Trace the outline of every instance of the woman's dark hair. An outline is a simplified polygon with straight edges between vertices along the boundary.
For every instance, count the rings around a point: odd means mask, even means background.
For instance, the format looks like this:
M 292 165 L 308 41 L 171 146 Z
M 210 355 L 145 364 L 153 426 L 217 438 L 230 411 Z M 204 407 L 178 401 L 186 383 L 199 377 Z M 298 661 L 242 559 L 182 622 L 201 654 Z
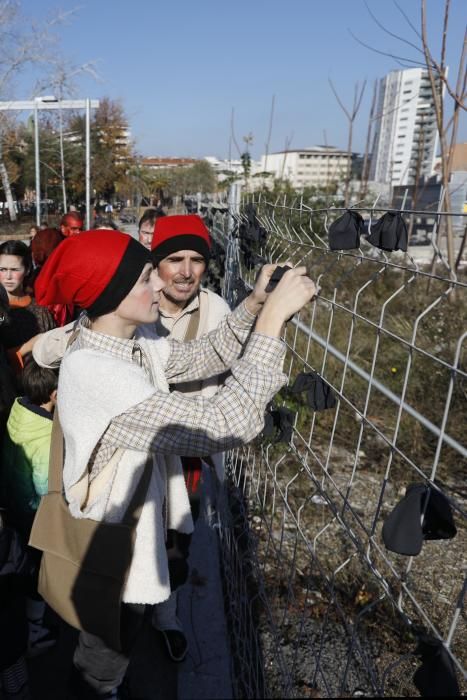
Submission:
M 51 228 L 39 230 L 31 242 L 30 248 L 32 259 L 35 265 L 39 267 L 43 265 L 48 257 L 53 251 L 64 239 L 63 235 L 57 229 Z
M 50 402 L 50 396 L 55 389 L 57 389 L 58 383 L 58 377 L 56 371 L 48 368 L 44 368 L 38 365 L 31 356 L 26 363 L 22 373 L 22 384 L 24 393 L 31 403 L 38 406 Z
M 9 323 L 9 304 L 7 292 L 0 283 L 0 442 L 1 442 L 9 413 L 17 392 L 12 372 L 7 360 L 3 346 L 1 329 Z
M 32 271 L 32 260 L 30 248 L 26 244 L 21 241 L 15 240 L 8 240 L 1 244 L 0 245 L 0 255 L 7 255 L 16 256 L 22 258 L 26 272 L 25 277 Z
M 9 302 L 8 295 L 5 289 L 1 283 L 0 286 L 0 326 L 8 324 L 10 319 L 9 312 Z
M 98 214 L 94 219 L 92 228 L 95 229 L 103 228 L 108 229 L 119 230 L 115 223 L 104 216 Z

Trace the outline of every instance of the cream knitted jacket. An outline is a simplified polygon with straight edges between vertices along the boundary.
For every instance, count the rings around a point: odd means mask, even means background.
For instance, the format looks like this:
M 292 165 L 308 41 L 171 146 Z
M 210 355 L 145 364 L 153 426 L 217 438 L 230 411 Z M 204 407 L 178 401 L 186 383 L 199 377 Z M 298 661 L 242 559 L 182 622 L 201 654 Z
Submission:
M 139 337 L 138 342 L 150 363 L 154 384 L 150 382 L 143 369 L 138 366 L 92 349 L 80 347 L 79 339 L 63 359 L 60 370 L 58 407 L 65 440 L 64 487 L 70 510 L 74 517 L 88 517 L 99 521 L 120 522 L 142 474 L 149 452 L 119 449 L 101 473 L 91 483 L 87 466 L 94 449 L 113 418 L 152 395 L 155 388 L 168 393 L 168 385 L 163 372 L 170 352 L 166 339 L 154 341 Z M 165 539 L 166 527 L 187 533 L 194 529 L 180 459 L 174 456 L 153 455 L 153 470 L 144 505 L 137 527 L 135 546 L 129 574 L 122 600 L 128 603 L 157 603 L 169 598 L 170 589 Z M 164 500 L 167 506 L 164 518 Z

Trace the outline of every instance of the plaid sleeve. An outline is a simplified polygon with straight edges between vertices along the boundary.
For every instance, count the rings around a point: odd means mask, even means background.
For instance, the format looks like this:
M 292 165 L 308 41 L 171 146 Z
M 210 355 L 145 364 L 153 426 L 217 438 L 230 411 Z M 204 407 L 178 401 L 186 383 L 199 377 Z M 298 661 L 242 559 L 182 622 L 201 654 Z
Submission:
M 112 444 L 116 447 L 144 450 L 165 454 L 201 456 L 227 450 L 248 442 L 260 432 L 264 423 L 264 414 L 266 406 L 273 396 L 286 382 L 286 377 L 282 372 L 282 365 L 285 354 L 285 346 L 280 340 L 254 332 L 242 358 L 236 361 L 225 384 L 215 396 L 208 399 L 201 396 L 189 397 L 176 391 L 170 394 L 156 392 L 149 398 L 113 419 L 103 437 L 101 445 Z
M 230 368 L 233 362 L 239 358 L 250 335 L 257 316 L 250 314 L 244 302 L 222 320 L 217 328 L 201 338 L 185 343 L 170 339 L 170 354 L 165 371 L 167 380 L 172 384 L 211 377 L 221 373 Z

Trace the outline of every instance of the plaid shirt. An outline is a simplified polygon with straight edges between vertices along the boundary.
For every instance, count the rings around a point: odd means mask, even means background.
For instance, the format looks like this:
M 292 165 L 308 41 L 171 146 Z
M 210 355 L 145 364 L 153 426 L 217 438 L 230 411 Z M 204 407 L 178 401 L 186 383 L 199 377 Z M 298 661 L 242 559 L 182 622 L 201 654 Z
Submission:
M 176 391 L 169 394 L 156 390 L 153 395 L 113 419 L 94 451 L 90 461 L 91 478 L 95 477 L 118 447 L 167 454 L 202 456 L 231 449 L 249 441 L 257 435 L 263 426 L 265 406 L 286 382 L 286 376 L 281 372 L 286 346 L 278 339 L 250 331 L 255 319 L 242 304 L 224 319 L 216 330 L 197 340 L 184 344 L 169 338 L 170 354 L 165 372 L 167 380 L 171 384 L 209 377 L 231 368 L 231 374 L 224 386 L 214 397 L 207 399 L 201 396 L 189 397 Z M 149 363 L 137 340 L 116 338 L 92 331 L 82 323 L 78 347 L 94 349 L 114 357 L 139 364 L 150 377 Z

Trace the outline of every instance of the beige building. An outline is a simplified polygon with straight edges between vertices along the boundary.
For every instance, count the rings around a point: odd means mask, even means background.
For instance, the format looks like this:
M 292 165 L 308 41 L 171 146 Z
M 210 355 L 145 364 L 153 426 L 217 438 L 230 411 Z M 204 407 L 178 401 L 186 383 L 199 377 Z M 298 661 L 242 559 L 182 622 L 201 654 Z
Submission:
M 453 153 L 452 165 L 451 172 L 460 171 L 467 171 L 467 142 L 454 144 Z
M 342 181 L 346 175 L 349 162 L 348 152 L 332 146 L 316 146 L 310 148 L 291 150 L 264 155 L 261 159 L 261 171 L 272 173 L 275 179 L 287 179 L 297 190 L 312 186 L 324 188 L 333 183 Z
M 141 161 L 142 166 L 155 170 L 171 168 L 189 167 L 200 161 L 196 160 L 198 159 L 178 157 L 144 157 Z

